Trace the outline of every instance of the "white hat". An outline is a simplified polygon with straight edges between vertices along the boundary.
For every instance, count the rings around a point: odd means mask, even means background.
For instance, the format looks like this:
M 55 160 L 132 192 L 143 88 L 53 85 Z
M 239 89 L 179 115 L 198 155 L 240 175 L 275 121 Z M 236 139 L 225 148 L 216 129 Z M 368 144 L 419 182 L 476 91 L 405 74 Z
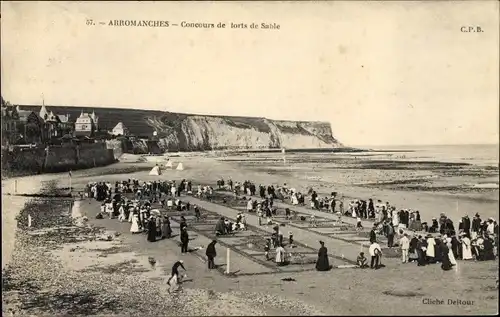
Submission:
M 184 263 L 183 260 L 179 260 L 180 263 Z

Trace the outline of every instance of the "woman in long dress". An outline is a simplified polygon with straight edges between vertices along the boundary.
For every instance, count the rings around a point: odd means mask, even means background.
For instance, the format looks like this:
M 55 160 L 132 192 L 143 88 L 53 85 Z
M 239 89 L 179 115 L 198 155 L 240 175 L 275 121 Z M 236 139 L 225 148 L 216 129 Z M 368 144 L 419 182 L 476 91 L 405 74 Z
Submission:
M 134 207 L 130 207 L 129 209 L 129 213 L 128 222 L 131 223 L 134 215 L 135 213 L 135 209 Z
M 171 238 L 172 230 L 171 230 L 169 218 L 166 216 L 165 215 L 163 222 L 162 234 L 162 238 Z
M 448 249 L 448 257 L 452 266 L 458 265 L 457 264 L 457 263 L 454 255 L 452 251 L 452 243 L 451 245 L 452 239 L 448 237 L 447 239 L 446 237 L 446 246 Z
M 137 213 L 133 213 L 132 218 L 132 224 L 130 230 L 130 232 L 134 234 L 137 233 L 141 232 L 141 231 L 139 227 L 139 217 Z
M 469 260 L 473 259 L 471 245 L 471 241 L 467 236 L 466 234 L 462 233 L 462 259 L 465 260 Z
M 157 216 L 156 219 L 156 238 L 161 238 L 162 236 L 162 220 L 160 216 Z
M 442 243 L 441 248 L 442 254 L 441 259 L 442 263 L 441 268 L 446 271 L 452 269 L 452 263 L 450 262 L 449 255 L 450 251 L 448 247 L 445 243 Z
M 150 217 L 148 223 L 148 228 L 147 241 L 151 242 L 155 242 L 156 240 L 156 220 L 152 217 Z
M 107 203 L 106 206 L 106 210 L 108 214 L 110 219 L 114 218 L 113 217 L 114 210 L 113 208 L 113 204 L 111 203 Z
M 427 264 L 426 257 L 426 249 L 427 251 L 426 241 L 421 239 L 423 238 L 420 235 L 419 237 L 416 249 L 418 257 L 417 262 L 417 266 L 424 266 Z
M 414 237 L 410 240 L 410 244 L 408 258 L 410 262 L 415 261 L 417 261 L 419 257 L 417 249 L 419 244 L 419 241 L 417 237 L 416 236 L 412 236 Z
M 119 218 L 118 218 L 120 222 L 126 221 L 125 210 L 123 204 L 120 204 L 119 211 Z
M 324 245 L 324 241 L 320 241 L 321 246 L 318 252 L 318 258 L 316 264 L 316 270 L 319 271 L 326 271 L 330 270 L 329 260 L 328 258 L 327 249 Z
M 430 235 L 427 235 L 427 242 L 426 255 L 428 259 L 427 261 L 428 263 L 432 263 L 434 261 L 435 255 L 435 247 L 436 243 L 432 235 L 428 234 Z

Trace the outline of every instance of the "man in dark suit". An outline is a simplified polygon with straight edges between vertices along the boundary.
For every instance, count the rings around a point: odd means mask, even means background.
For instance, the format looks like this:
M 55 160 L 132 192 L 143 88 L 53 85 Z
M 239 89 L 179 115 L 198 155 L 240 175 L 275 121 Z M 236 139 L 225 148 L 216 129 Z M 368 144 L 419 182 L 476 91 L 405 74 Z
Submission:
M 376 222 L 373 226 L 371 231 L 370 232 L 370 243 L 372 243 L 376 242 L 376 233 L 375 231 L 377 227 L 377 226 Z
M 462 219 L 463 232 L 470 238 L 471 221 L 467 214 Z

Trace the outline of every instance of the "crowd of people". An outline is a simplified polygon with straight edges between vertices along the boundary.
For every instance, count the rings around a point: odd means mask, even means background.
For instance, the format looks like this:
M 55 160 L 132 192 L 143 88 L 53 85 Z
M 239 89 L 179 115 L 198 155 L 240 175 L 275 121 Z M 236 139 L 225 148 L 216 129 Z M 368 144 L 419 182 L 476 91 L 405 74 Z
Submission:
M 376 201 L 372 198 L 365 200 L 351 200 L 344 209 L 344 198 L 336 192 L 332 192 L 329 197 L 320 197 L 311 187 L 307 192 L 307 196 L 288 186 L 271 185 L 265 186 L 261 184 L 257 187 L 250 181 L 236 182 L 229 180 L 226 186 L 222 179 L 217 182 L 219 189 L 227 188 L 237 196 L 244 194 L 250 196 L 254 196 L 258 187 L 260 202 L 254 197 L 248 198 L 247 207 L 247 212 L 256 212 L 259 217 L 259 225 L 263 224 L 261 218 L 265 215 L 265 224 L 273 224 L 272 218 L 277 214 L 277 208 L 273 206 L 273 201 L 277 199 L 295 205 L 305 206 L 308 196 L 311 209 L 337 214 L 339 222 L 342 216 L 357 218 L 357 230 L 362 228 L 362 219 L 370 219 L 374 221 L 374 225 L 370 233 L 370 243 L 379 245 L 374 250 L 381 250 L 371 252 L 374 268 L 378 266 L 377 261 L 382 255 L 382 250 L 377 241 L 376 235 L 386 236 L 388 248 L 401 247 L 404 233 L 409 231 L 411 235 L 411 244 L 402 253 L 408 252 L 407 258 L 403 258 L 403 262 L 416 262 L 420 265 L 435 263 L 442 263 L 442 259 L 448 258 L 452 267 L 458 260 L 493 260 L 498 256 L 499 228 L 495 219 L 482 220 L 477 212 L 471 221 L 468 214 L 461 218 L 457 229 L 449 217 L 441 213 L 439 219 L 432 217 L 430 227 L 427 222 L 422 222 L 419 210 L 403 209 L 398 210 L 388 202 Z M 297 212 L 285 207 L 285 218 L 297 218 Z M 417 243 L 424 251 L 425 257 L 421 257 L 419 262 Z M 314 213 L 311 217 L 311 224 L 315 225 Z M 442 266 L 448 268 L 447 263 Z
M 158 209 L 152 209 L 152 203 L 160 203 L 164 210 L 178 211 L 189 210 L 193 207 L 196 216 L 199 220 L 200 214 L 200 210 L 198 206 L 191 206 L 189 202 L 184 203 L 180 199 L 181 192 L 192 192 L 192 188 L 191 181 L 183 180 L 178 184 L 174 181 L 165 181 L 141 182 L 136 179 L 130 179 L 120 182 L 115 182 L 114 186 L 108 182 L 93 182 L 86 185 L 84 192 L 85 197 L 95 199 L 101 203 L 101 209 L 96 217 L 101 219 L 106 216 L 112 219 L 116 219 L 121 222 L 130 222 L 130 232 L 133 234 L 145 234 L 148 242 L 154 242 L 163 239 L 168 239 L 172 237 L 172 231 L 170 219 L 166 214 Z M 187 229 L 186 219 L 181 215 L 180 226 L 181 253 L 188 252 L 189 235 Z M 129 199 L 126 194 L 132 194 L 133 198 Z
M 258 214 L 259 225 L 263 224 L 262 219 L 265 218 L 265 224 L 274 225 L 273 218 L 277 213 L 277 209 L 273 202 L 277 199 L 295 205 L 304 205 L 307 197 L 312 209 L 338 214 L 339 220 L 344 216 L 356 218 L 360 230 L 362 219 L 374 219 L 374 224 L 370 234 L 370 266 L 362 251 L 358 256 L 357 263 L 359 267 L 370 267 L 376 269 L 381 266 L 382 249 L 376 236 L 385 235 L 388 249 L 399 246 L 403 263 L 415 262 L 420 266 L 437 263 L 441 263 L 442 270 L 449 270 L 456 264 L 456 260 L 494 260 L 498 254 L 498 224 L 493 218 L 483 221 L 477 213 L 471 221 L 467 215 L 462 217 L 456 230 L 453 221 L 441 213 L 439 219 L 432 218 L 431 227 L 421 220 L 419 211 L 406 209 L 398 210 L 388 202 L 383 203 L 379 200 L 375 203 L 373 199 L 363 200 L 351 200 L 345 209 L 343 197 L 334 192 L 328 197 L 321 197 L 311 188 L 304 194 L 286 186 L 262 185 L 257 186 L 250 181 L 238 182 L 217 180 L 217 189 L 228 189 L 237 196 L 244 194 L 249 196 L 246 208 L 247 212 Z M 130 233 L 137 234 L 142 233 L 147 236 L 147 241 L 154 242 L 160 239 L 172 238 L 172 230 L 169 217 L 158 209 L 152 209 L 152 203 L 159 203 L 164 210 L 183 211 L 190 211 L 193 207 L 197 221 L 201 216 L 200 207 L 181 200 L 181 193 L 193 194 L 193 186 L 191 182 L 184 179 L 177 183 L 173 181 L 161 181 L 141 182 L 136 179 L 130 179 L 120 182 L 94 182 L 87 185 L 84 191 L 85 196 L 101 202 L 101 209 L 96 218 L 102 218 L 106 215 L 110 218 L 116 218 L 121 222 L 130 222 Z M 288 243 L 284 244 L 284 236 L 280 226 L 276 225 L 270 237 L 266 239 L 264 248 L 266 259 L 271 260 L 270 253 L 273 248 L 275 252 L 274 260 L 278 266 L 286 265 L 289 260 L 285 245 L 289 248 L 295 247 L 292 233 L 288 232 Z M 239 212 L 234 222 L 222 217 L 215 226 L 216 236 L 223 236 L 247 229 L 245 213 Z M 327 250 L 321 240 L 316 267 L 317 271 L 325 271 L 330 269 Z M 185 217 L 181 216 L 180 227 L 181 253 L 188 252 L 189 236 Z M 210 200 L 214 190 L 211 186 L 197 185 L 194 196 Z M 206 249 L 209 270 L 215 268 L 216 240 L 213 240 Z M 285 217 L 291 219 L 297 218 L 297 212 L 285 207 Z M 315 223 L 314 215 L 311 215 L 311 225 Z M 132 199 L 127 198 L 126 194 L 132 194 Z

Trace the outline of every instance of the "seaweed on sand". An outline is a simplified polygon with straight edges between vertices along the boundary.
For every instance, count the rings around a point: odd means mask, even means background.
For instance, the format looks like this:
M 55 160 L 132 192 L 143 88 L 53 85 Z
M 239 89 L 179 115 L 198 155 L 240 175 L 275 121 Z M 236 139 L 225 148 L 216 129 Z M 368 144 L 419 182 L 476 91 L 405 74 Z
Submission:
M 88 291 L 82 291 L 73 293 L 51 292 L 39 292 L 24 300 L 21 306 L 22 309 L 33 309 L 35 308 L 45 312 L 55 312 L 59 313 L 64 312 L 65 314 L 72 315 L 78 314 L 83 315 L 93 315 L 105 312 L 119 312 L 120 302 L 116 299 L 112 298 L 108 298 L 108 296 Z
M 383 291 L 382 293 L 386 295 L 398 297 L 421 297 L 426 295 L 424 294 L 411 291 L 401 291 L 391 290 L 389 291 Z
M 137 272 L 146 272 L 150 270 L 140 267 L 136 267 L 135 265 L 138 261 L 134 259 L 125 261 L 115 264 L 102 267 L 100 266 L 93 266 L 82 271 L 85 272 L 97 272 L 107 274 L 115 274 Z
M 72 219 L 63 213 L 69 214 L 70 201 L 66 200 L 50 199 L 51 200 L 37 199 L 28 202 L 16 218 L 18 222 L 18 228 L 25 229 L 28 227 L 28 215 L 30 215 L 32 220 L 31 225 L 33 229 L 48 228 L 62 226 L 72 226 Z

